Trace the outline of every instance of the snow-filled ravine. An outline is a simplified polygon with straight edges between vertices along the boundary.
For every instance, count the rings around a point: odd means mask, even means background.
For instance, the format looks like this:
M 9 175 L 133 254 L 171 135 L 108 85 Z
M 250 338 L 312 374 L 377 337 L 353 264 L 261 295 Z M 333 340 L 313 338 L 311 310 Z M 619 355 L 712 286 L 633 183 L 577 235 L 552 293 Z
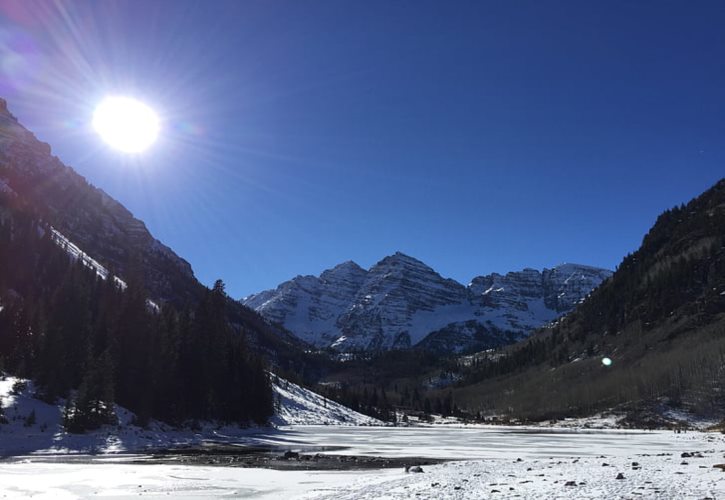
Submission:
M 423 467 L 423 473 L 406 473 L 402 468 L 358 471 L 285 471 L 236 467 L 113 463 L 123 457 L 117 455 L 97 457 L 88 462 L 43 456 L 16 457 L 0 462 L 0 498 L 19 498 L 152 497 L 197 498 L 224 497 L 264 498 L 472 498 L 725 498 L 725 473 L 712 465 L 724 463 L 725 442 L 720 434 L 697 432 L 675 434 L 670 431 L 599 431 L 474 427 L 442 427 L 416 428 L 307 426 L 291 427 L 249 435 L 247 443 L 276 444 L 283 448 L 306 450 L 332 446 L 340 447 L 327 453 L 342 454 L 449 458 L 457 461 Z

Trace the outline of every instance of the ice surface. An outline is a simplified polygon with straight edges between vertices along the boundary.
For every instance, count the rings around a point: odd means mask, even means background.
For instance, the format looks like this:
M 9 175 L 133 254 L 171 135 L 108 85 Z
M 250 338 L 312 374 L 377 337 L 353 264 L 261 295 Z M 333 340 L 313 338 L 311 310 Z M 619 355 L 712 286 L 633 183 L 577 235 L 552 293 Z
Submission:
M 310 493 L 320 494 L 336 490 L 369 474 L 358 472 L 340 472 L 278 471 L 266 469 L 169 465 L 133 465 L 98 463 L 88 464 L 34 463 L 0 463 L 0 494 L 3 498 L 68 499 L 95 497 L 127 498 L 131 497 L 152 498 L 236 498 L 273 499 L 298 498 Z M 388 471 L 365 479 L 373 483 L 400 476 L 399 471 Z
M 393 427 L 348 427 L 296 426 L 281 428 L 282 432 L 266 437 L 265 443 L 291 448 L 302 443 L 309 447 L 342 447 L 328 453 L 352 455 L 365 455 L 387 457 L 404 457 L 409 456 L 457 460 L 476 459 L 541 459 L 551 457 L 593 457 L 601 455 L 624 457 L 634 453 L 677 453 L 693 449 L 692 441 L 704 440 L 711 435 L 698 432 L 674 435 L 672 431 L 647 431 L 637 430 L 541 428 L 530 427 L 481 425 L 461 426 Z M 717 443 L 725 443 L 721 436 L 717 434 Z M 262 434 L 251 437 L 259 438 Z

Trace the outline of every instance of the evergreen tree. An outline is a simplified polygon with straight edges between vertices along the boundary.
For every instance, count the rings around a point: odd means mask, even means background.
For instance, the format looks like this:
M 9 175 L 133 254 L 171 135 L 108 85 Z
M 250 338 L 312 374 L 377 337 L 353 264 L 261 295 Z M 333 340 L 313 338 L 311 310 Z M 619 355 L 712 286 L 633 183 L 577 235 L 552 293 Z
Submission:
M 110 354 L 106 351 L 101 357 L 89 363 L 89 367 L 77 391 L 75 396 L 69 404 L 68 409 L 65 414 L 64 425 L 68 431 L 77 433 L 95 429 L 105 424 L 112 424 L 116 422 L 113 406 L 114 397 L 113 382 Z

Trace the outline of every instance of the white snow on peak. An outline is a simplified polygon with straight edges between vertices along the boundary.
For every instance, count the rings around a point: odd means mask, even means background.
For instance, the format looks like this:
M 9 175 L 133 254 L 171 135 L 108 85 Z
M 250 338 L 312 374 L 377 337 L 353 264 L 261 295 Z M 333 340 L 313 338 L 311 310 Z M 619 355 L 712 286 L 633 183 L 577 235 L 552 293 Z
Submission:
M 421 342 L 431 334 L 446 335 L 445 348 L 462 350 L 485 330 L 495 337 L 492 342 L 504 342 L 523 336 L 568 312 L 605 279 L 611 275 L 611 271 L 574 264 L 565 264 L 541 271 L 530 268 L 504 275 L 495 273 L 474 278 L 467 287 L 451 279 L 446 279 L 424 263 L 399 251 L 384 258 L 367 270 L 350 261 L 323 272 L 320 276 L 299 276 L 276 287 L 245 298 L 241 301 L 270 320 L 281 324 L 300 338 L 317 347 L 331 347 L 340 351 L 376 349 L 405 348 Z M 480 326 L 477 331 L 471 326 L 472 321 Z M 500 332 L 508 332 L 503 341 Z

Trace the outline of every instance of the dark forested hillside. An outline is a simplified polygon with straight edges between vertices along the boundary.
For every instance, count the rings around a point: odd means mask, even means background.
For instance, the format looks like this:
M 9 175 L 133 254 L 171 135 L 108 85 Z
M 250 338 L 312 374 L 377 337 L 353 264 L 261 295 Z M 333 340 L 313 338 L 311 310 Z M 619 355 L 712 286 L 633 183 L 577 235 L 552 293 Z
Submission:
M 74 431 L 93 428 L 113 420 L 109 404 L 114 401 L 134 411 L 142 423 L 152 417 L 175 423 L 199 419 L 215 419 L 231 422 L 265 422 L 272 412 L 272 394 L 264 363 L 258 355 L 248 349 L 243 332 L 231 326 L 226 311 L 228 301 L 221 280 L 194 305 L 179 309 L 167 304 L 160 311 L 150 305 L 142 280 L 131 276 L 125 289 L 116 282 L 99 278 L 95 270 L 72 258 L 50 238 L 48 228 L 23 212 L 4 208 L 0 220 L 0 362 L 5 371 L 36 380 L 41 390 L 41 397 L 49 401 L 72 396 L 67 413 L 67 426 Z
M 143 222 L 137 219 L 120 203 L 101 190 L 91 185 L 82 177 L 52 154 L 49 144 L 41 142 L 10 113 L 4 100 L 0 98 L 0 194 L 4 195 L 2 206 L 15 205 L 34 218 L 52 226 L 113 273 L 125 280 L 134 273 L 142 280 L 150 299 L 160 304 L 167 303 L 179 308 L 198 302 L 205 295 L 205 287 L 197 281 L 188 262 L 152 236 Z M 253 311 L 230 299 L 227 309 L 229 320 L 245 331 L 250 345 L 286 366 L 298 358 L 301 342 L 283 330 L 272 326 Z
M 478 356 L 467 371 L 465 383 L 455 391 L 458 403 L 473 411 L 505 412 L 524 417 L 542 417 L 589 413 L 618 405 L 639 405 L 649 402 L 665 402 L 673 406 L 682 405 L 697 412 L 721 415 L 725 405 L 725 271 L 725 179 L 689 203 L 664 212 L 646 236 L 639 250 L 625 257 L 612 278 L 596 289 L 584 303 L 553 327 L 510 349 Z M 603 357 L 612 358 L 611 367 L 600 363 Z

